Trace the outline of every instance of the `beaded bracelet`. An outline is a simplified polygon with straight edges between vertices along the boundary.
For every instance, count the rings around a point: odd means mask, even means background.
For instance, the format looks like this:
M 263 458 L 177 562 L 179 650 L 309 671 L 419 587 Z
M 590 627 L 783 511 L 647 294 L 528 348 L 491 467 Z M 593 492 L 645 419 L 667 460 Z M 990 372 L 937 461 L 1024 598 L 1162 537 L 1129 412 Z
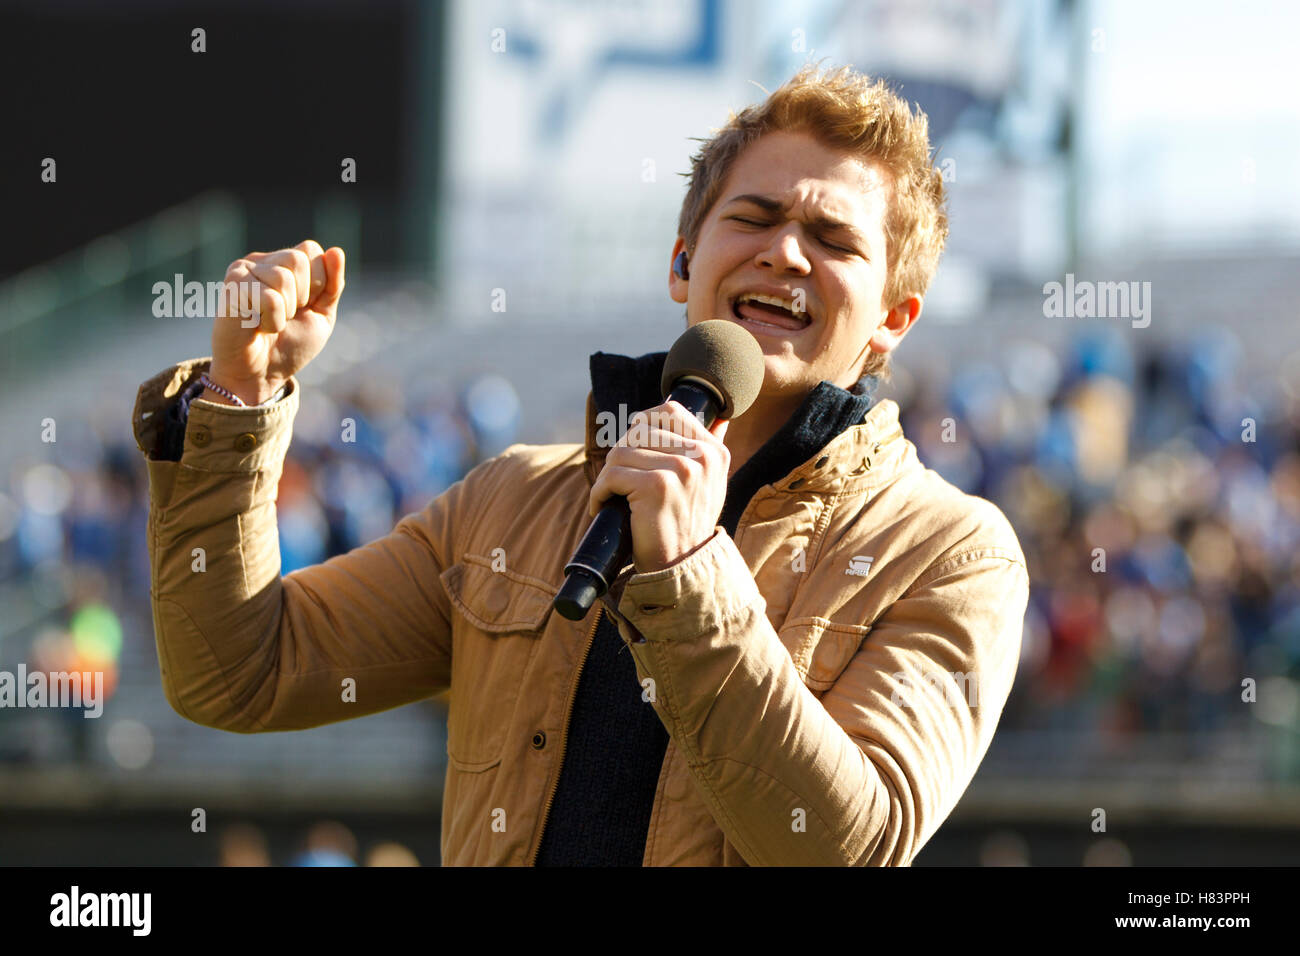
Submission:
M 200 377 L 200 382 L 205 389 L 209 389 L 233 402 L 240 407 L 249 407 L 244 401 L 225 388 L 213 382 L 206 373 L 202 373 Z

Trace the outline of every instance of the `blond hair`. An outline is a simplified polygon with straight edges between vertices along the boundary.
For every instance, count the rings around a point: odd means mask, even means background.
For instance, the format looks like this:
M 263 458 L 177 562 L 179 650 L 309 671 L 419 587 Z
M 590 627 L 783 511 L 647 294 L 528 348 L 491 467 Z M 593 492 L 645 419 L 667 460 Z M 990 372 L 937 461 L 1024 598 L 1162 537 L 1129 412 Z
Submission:
M 891 307 L 910 295 L 923 295 L 932 280 L 948 234 L 948 219 L 944 206 L 946 195 L 941 173 L 933 161 L 929 141 L 927 116 L 917 108 L 915 112 L 881 80 L 874 80 L 846 66 L 829 72 L 808 64 L 761 103 L 730 115 L 727 124 L 704 143 L 691 160 L 687 193 L 680 211 L 678 231 L 692 254 L 705 217 L 715 204 L 732 167 L 743 149 L 770 131 L 807 132 L 829 147 L 847 150 L 880 165 L 890 183 L 890 201 L 885 223 L 887 277 L 884 289 L 885 302 Z M 870 351 L 860 374 L 889 378 L 888 355 Z

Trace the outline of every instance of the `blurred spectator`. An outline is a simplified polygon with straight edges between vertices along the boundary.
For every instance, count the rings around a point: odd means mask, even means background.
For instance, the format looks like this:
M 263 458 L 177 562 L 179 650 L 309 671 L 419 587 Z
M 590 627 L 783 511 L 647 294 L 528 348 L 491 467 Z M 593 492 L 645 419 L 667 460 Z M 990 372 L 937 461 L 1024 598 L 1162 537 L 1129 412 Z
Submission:
M 367 854 L 365 863 L 366 867 L 416 867 L 420 866 L 418 859 L 412 851 L 403 845 L 393 842 L 384 842 L 372 847 Z
M 219 867 L 267 867 L 272 865 L 265 837 L 260 829 L 250 824 L 232 824 L 224 829 L 221 834 L 219 848 Z
M 1000 831 L 992 834 L 984 840 L 979 849 L 980 865 L 984 867 L 1029 867 L 1029 847 L 1027 841 L 1018 834 L 1010 831 Z
M 1086 867 L 1128 867 L 1133 865 L 1132 855 L 1126 844 L 1115 838 L 1107 837 L 1090 844 L 1083 857 L 1082 865 Z
M 357 865 L 358 845 L 356 838 L 348 828 L 341 823 L 330 821 L 323 821 L 311 826 L 305 841 L 305 850 L 288 864 L 297 867 L 349 867 Z
M 492 458 L 514 442 L 519 418 L 519 403 L 517 394 L 510 382 L 498 375 L 484 375 L 472 382 L 464 393 L 463 402 L 466 415 L 473 429 L 482 459 Z

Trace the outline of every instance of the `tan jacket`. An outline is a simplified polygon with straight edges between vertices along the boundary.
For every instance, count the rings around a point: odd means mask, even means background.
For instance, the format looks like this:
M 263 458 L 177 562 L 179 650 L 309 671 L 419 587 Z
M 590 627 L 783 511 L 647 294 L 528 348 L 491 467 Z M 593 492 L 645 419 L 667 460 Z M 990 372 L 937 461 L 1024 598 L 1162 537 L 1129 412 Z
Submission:
M 274 498 L 299 399 L 296 380 L 277 405 L 246 409 L 194 401 L 179 462 L 149 460 L 151 506 L 148 526 L 156 635 L 164 692 L 178 714 L 205 726 L 246 733 L 307 728 L 412 703 L 451 688 L 441 850 L 445 865 L 528 864 L 535 858 L 563 759 L 569 708 L 600 613 L 614 613 L 651 702 L 670 734 L 646 841 L 645 865 L 908 865 L 957 803 L 986 751 L 1016 672 L 1029 583 L 1014 531 L 993 503 L 964 494 L 921 465 L 899 426 L 897 404 L 884 400 L 793 472 L 754 495 L 731 538 L 720 526 L 706 545 L 667 570 L 622 576 L 586 621 L 571 622 L 551 610 L 564 565 L 586 528 L 588 492 L 605 459 L 589 394 L 586 445 L 513 446 L 470 473 L 379 541 L 281 578 Z M 148 454 L 166 404 L 207 366 L 198 359 L 165 371 L 141 386 L 133 418 L 138 444 Z M 196 571 L 196 548 L 204 548 L 206 571 Z

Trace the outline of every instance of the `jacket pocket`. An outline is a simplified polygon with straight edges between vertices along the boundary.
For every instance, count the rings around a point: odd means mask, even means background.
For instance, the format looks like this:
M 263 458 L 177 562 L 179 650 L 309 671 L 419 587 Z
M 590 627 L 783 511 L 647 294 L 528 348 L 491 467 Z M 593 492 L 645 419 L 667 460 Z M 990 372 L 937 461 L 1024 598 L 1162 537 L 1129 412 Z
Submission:
M 504 743 L 521 695 L 531 692 L 523 682 L 552 606 L 553 591 L 543 583 L 509 570 L 493 571 L 491 558 L 466 553 L 461 562 L 446 569 L 440 577 L 455 611 L 447 745 L 449 759 L 455 768 L 469 773 L 488 770 L 500 762 Z
M 786 622 L 779 632 L 779 637 L 789 652 L 798 672 L 811 690 L 822 692 L 830 689 L 855 655 L 871 630 L 871 626 L 844 624 L 817 617 L 806 617 Z

